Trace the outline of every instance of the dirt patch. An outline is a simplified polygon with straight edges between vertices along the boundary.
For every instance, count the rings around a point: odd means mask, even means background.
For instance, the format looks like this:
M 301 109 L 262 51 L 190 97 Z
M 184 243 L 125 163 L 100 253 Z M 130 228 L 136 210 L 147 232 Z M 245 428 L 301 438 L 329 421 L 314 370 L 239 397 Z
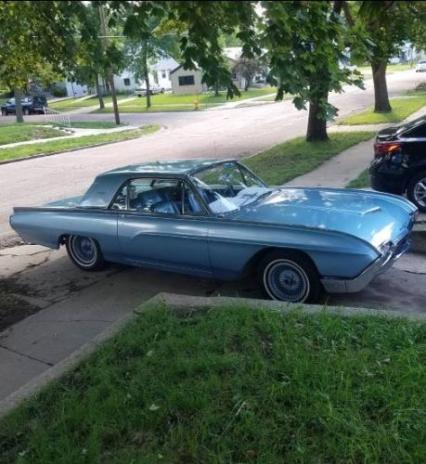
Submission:
M 32 296 L 29 291 L 28 287 L 19 284 L 13 279 L 2 279 L 0 282 L 0 331 L 1 331 L 21 320 L 37 312 L 40 308 L 37 306 L 27 301 L 24 297 L 27 296 Z

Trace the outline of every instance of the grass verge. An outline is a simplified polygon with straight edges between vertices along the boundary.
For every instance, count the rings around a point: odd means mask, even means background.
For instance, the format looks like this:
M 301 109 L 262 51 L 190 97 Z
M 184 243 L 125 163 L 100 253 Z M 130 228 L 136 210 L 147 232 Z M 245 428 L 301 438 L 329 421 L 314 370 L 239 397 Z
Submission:
M 164 308 L 156 308 L 143 312 L 133 323 L 74 371 L 16 410 L 0 423 L 0 463 L 110 463 L 268 463 L 327 463 L 384 462 L 391 464 L 405 462 L 426 462 L 425 432 L 426 370 L 426 324 L 368 316 L 343 317 L 324 314 L 307 315 L 296 310 L 286 315 L 272 311 L 225 307 L 211 311 L 178 316 Z
M 118 127 L 114 122 L 110 121 L 71 121 L 70 123 L 72 128 L 94 129 L 105 129 L 116 128 Z M 121 124 L 121 126 L 122 126 L 127 124 Z M 64 127 L 70 127 L 65 125 L 64 125 Z
M 352 180 L 347 184 L 346 188 L 358 188 L 360 189 L 370 187 L 370 182 L 369 173 L 368 169 L 365 169 L 358 177 Z
M 59 111 L 69 111 L 80 108 L 84 108 L 99 105 L 98 97 L 94 96 L 89 98 L 71 98 L 54 102 L 49 104 L 49 108 Z M 118 95 L 117 98 L 118 101 L 132 97 L 132 95 Z M 104 104 L 112 104 L 112 99 L 109 95 L 104 98 Z
M 12 123 L 10 124 L 0 124 L 0 146 L 10 143 L 15 143 L 25 141 L 43 139 L 67 135 L 59 130 L 41 125 Z
M 329 140 L 320 142 L 307 142 L 304 137 L 296 138 L 273 147 L 252 157 L 244 159 L 243 163 L 253 170 L 263 179 L 268 183 L 272 185 L 280 185 L 296 177 L 311 171 L 319 166 L 325 161 L 338 154 L 342 151 L 356 144 L 374 137 L 374 132 L 343 132 L 329 134 Z
M 409 96 L 390 99 L 392 111 L 388 113 L 374 113 L 374 107 L 371 107 L 366 110 L 343 119 L 339 121 L 339 124 L 344 125 L 376 124 L 385 123 L 400 122 L 413 113 L 419 110 L 426 105 L 426 95 L 422 91 L 419 95 L 417 91 L 415 94 L 410 93 Z
M 146 97 L 137 98 L 131 101 L 125 102 L 120 105 L 120 111 L 124 113 L 147 112 L 174 111 L 194 111 L 195 103 L 197 100 L 199 109 L 203 109 L 228 102 L 240 101 L 273 93 L 276 93 L 276 88 L 272 87 L 250 89 L 247 91 L 241 91 L 240 97 L 236 96 L 231 100 L 226 99 L 226 92 L 221 92 L 216 97 L 213 92 L 208 92 L 200 94 L 177 95 L 172 93 L 159 94 L 151 96 L 152 108 L 146 109 Z M 111 113 L 113 108 L 106 108 L 103 110 L 98 110 L 95 112 L 107 113 Z
M 32 144 L 10 148 L 6 148 L 0 149 L 0 161 L 26 158 L 37 155 L 59 153 L 98 145 L 123 141 L 140 137 L 149 134 L 158 130 L 159 126 L 155 125 L 151 125 L 143 128 L 112 133 L 108 134 L 104 134 L 65 139 L 37 144 Z

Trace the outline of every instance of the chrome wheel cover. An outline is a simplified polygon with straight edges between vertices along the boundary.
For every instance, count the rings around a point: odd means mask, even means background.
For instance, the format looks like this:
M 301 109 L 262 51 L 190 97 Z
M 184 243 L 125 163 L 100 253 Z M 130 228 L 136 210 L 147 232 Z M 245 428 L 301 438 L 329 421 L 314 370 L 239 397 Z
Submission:
M 304 302 L 310 294 L 310 283 L 307 275 L 303 268 L 293 261 L 285 259 L 279 259 L 270 262 L 264 270 L 263 279 L 264 286 L 269 296 L 276 300 L 292 302 Z
M 413 191 L 413 196 L 415 200 L 420 206 L 425 207 L 426 207 L 426 177 L 425 177 L 421 179 L 415 184 Z
M 98 252 L 95 241 L 89 237 L 75 236 L 71 236 L 69 240 L 69 250 L 72 257 L 81 267 L 85 267 L 89 268 L 96 264 L 98 257 Z

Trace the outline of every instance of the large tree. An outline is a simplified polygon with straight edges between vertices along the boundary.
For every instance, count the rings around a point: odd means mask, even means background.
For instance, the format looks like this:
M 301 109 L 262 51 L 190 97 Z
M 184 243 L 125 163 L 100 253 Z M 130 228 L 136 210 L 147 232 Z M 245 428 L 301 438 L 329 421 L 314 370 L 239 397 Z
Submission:
M 344 84 L 362 85 L 361 75 L 342 64 L 346 58 L 346 49 L 352 33 L 342 14 L 342 2 L 321 1 L 287 2 L 279 2 L 262 2 L 263 8 L 264 24 L 262 32 L 262 38 L 271 71 L 270 78 L 278 87 L 277 100 L 282 99 L 285 92 L 294 95 L 293 102 L 297 108 L 302 109 L 309 105 L 308 127 L 306 137 L 308 141 L 327 139 L 327 120 L 336 114 L 337 109 L 328 102 L 329 91 L 341 92 Z
M 117 8 L 127 8 L 128 13 L 127 22 L 131 22 L 141 30 L 148 30 L 148 22 L 153 16 L 177 23 L 181 29 L 180 44 L 184 66 L 189 69 L 200 67 L 203 71 L 203 81 L 209 86 L 226 85 L 230 99 L 239 92 L 232 82 L 232 73 L 223 57 L 223 35 L 234 36 L 242 43 L 244 59 L 251 59 L 260 55 L 262 46 L 266 48 L 267 65 L 271 70 L 270 78 L 278 87 L 277 99 L 282 99 L 285 91 L 294 95 L 293 103 L 301 109 L 309 105 L 308 140 L 327 139 L 326 120 L 337 112 L 328 102 L 329 91 L 341 91 L 344 83 L 361 85 L 361 75 L 341 65 L 348 44 L 355 35 L 354 30 L 349 28 L 342 12 L 346 7 L 342 1 L 282 1 L 270 2 L 194 1 L 182 2 L 142 1 L 124 5 L 111 2 Z
M 422 2 L 380 0 L 382 1 L 370 1 L 354 2 L 352 6 L 354 11 L 355 22 L 362 28 L 369 44 L 365 58 L 371 65 L 375 96 L 374 112 L 391 112 L 391 107 L 388 95 L 386 76 L 387 65 L 392 57 L 399 54 L 402 45 L 408 40 L 412 39 L 416 32 L 412 25 L 418 22 Z M 426 20 L 423 13 L 422 19 Z
M 0 3 L 0 79 L 6 82 L 14 92 L 16 100 L 16 116 L 18 122 L 23 122 L 21 102 L 22 93 L 28 83 L 28 79 L 35 74 L 40 67 L 51 65 L 55 71 L 61 72 L 72 62 L 76 46 L 75 42 L 77 17 L 82 6 L 81 2 L 65 1 L 9 1 Z
M 138 28 L 138 21 L 129 19 L 124 29 L 124 34 L 128 37 L 125 46 L 125 54 L 127 66 L 133 73 L 136 79 L 144 81 L 146 90 L 146 104 L 147 108 L 151 108 L 151 87 L 150 78 L 151 64 L 159 59 L 169 56 L 177 57 L 178 52 L 177 37 L 171 28 L 165 26 L 159 17 L 150 17 L 143 29 Z M 130 17 L 135 19 L 135 16 Z

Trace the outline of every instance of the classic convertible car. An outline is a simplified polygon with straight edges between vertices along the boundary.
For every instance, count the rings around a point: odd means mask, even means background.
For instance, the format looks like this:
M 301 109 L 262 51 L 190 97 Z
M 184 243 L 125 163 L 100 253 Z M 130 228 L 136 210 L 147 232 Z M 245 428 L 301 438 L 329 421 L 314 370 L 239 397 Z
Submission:
M 55 202 L 42 207 L 16 207 L 10 219 L 11 225 L 25 241 L 57 249 L 64 243 L 72 261 L 83 270 L 98 270 L 107 262 L 122 263 L 221 279 L 236 279 L 251 271 L 256 271 L 267 295 L 274 299 L 294 302 L 315 301 L 323 289 L 329 292 L 357 292 L 367 285 L 375 276 L 388 268 L 409 247 L 409 236 L 417 209 L 409 202 L 397 196 L 375 192 L 317 188 L 271 188 L 246 167 L 235 161 L 192 160 L 167 163 L 157 163 L 129 166 L 107 172 L 99 176 L 83 196 Z

